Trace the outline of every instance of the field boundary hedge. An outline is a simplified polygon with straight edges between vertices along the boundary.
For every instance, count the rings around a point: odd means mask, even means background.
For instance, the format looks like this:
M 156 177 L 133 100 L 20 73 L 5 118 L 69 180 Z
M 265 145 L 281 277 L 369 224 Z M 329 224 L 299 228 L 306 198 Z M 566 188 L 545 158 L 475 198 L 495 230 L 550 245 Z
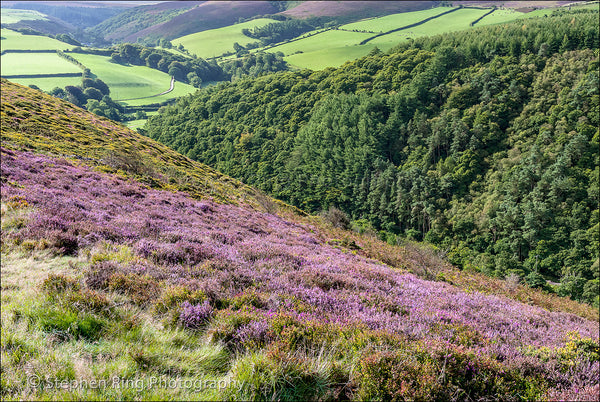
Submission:
M 491 10 L 478 18 L 472 22 L 471 21 L 470 26 L 473 26 L 485 17 L 491 14 L 498 9 L 494 6 Z
M 0 52 L 0 56 L 8 53 L 55 53 L 56 51 L 57 50 L 46 49 L 40 50 L 20 49 L 5 49 L 7 50 L 2 50 L 2 52 Z
M 81 77 L 83 73 L 57 73 L 55 74 L 29 74 L 7 75 L 3 75 L 2 78 L 10 79 L 21 78 L 44 78 L 67 77 Z

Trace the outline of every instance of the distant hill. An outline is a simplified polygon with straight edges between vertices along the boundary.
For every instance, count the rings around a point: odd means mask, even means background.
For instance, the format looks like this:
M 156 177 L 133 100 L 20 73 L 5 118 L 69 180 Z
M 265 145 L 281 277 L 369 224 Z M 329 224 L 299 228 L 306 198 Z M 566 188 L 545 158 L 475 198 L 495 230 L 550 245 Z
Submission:
M 335 18 L 341 22 L 348 22 L 370 17 L 402 12 L 421 10 L 437 6 L 440 1 L 416 1 L 412 2 L 396 1 L 348 1 L 344 2 L 322 1 L 292 2 L 260 1 L 215 1 L 193 2 L 183 1 L 179 2 L 168 2 L 137 7 L 126 11 L 107 20 L 90 30 L 97 35 L 103 35 L 106 39 L 118 42 L 134 42 L 141 38 L 163 38 L 171 39 L 206 30 L 218 28 L 237 23 L 238 21 L 266 15 L 275 14 L 294 18 L 327 17 Z
M 140 37 L 148 36 L 153 37 L 163 37 L 170 39 L 205 30 L 217 28 L 233 24 L 237 22 L 241 19 L 251 18 L 260 15 L 271 14 L 280 10 L 268 1 L 207 1 L 180 15 L 166 22 L 152 26 L 123 38 L 127 41 L 133 41 Z
M 441 1 L 340 1 L 305 1 L 298 5 L 280 13 L 284 15 L 297 18 L 303 18 L 327 16 L 332 17 L 339 17 L 340 21 L 353 20 L 383 15 L 387 14 L 421 10 L 438 6 Z
M 45 15 L 45 19 L 24 19 L 17 22 L 7 24 L 3 24 L 3 28 L 9 28 L 15 30 L 33 30 L 45 34 L 55 35 L 60 34 L 67 34 L 76 31 L 77 28 L 75 26 L 55 17 Z
M 109 18 L 114 16 L 135 5 L 130 2 L 95 2 L 71 1 L 67 2 L 61 1 L 12 1 L 10 2 L 3 2 L 2 6 L 9 8 L 38 11 L 56 19 L 70 27 L 71 31 L 75 27 L 83 29 L 94 26 Z M 43 25 L 38 25 L 31 28 L 47 33 L 67 33 L 65 32 L 51 32 L 47 29 L 54 29 L 49 24 Z
M 261 15 L 278 13 L 282 10 L 281 6 L 268 1 L 182 1 L 180 2 L 166 2 L 153 5 L 147 5 L 128 10 L 94 27 L 91 32 L 116 42 L 135 42 L 140 38 L 162 38 L 171 39 L 193 33 L 234 24 L 241 19 L 246 19 Z
M 169 20 L 178 15 L 196 6 L 200 5 L 205 2 L 199 1 L 179 1 L 175 2 L 162 2 L 157 4 L 143 5 L 129 9 L 107 20 L 88 30 L 92 35 L 101 36 L 111 41 L 118 42 L 130 41 L 135 42 L 137 38 L 136 33 L 147 28 Z M 133 40 L 125 39 L 134 36 Z

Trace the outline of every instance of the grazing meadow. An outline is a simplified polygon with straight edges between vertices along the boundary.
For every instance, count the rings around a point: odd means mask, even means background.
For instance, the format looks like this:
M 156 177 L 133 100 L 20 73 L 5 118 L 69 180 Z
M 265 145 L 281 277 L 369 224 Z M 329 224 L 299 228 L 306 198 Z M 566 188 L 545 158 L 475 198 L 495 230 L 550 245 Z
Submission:
M 202 58 L 209 58 L 221 56 L 222 54 L 234 51 L 233 44 L 236 42 L 243 46 L 255 40 L 241 33 L 243 29 L 252 29 L 256 27 L 260 27 L 277 21 L 271 19 L 259 18 L 257 19 L 220 28 L 203 31 L 178 38 L 171 41 L 175 46 L 182 44 L 184 48 Z
M 436 7 L 429 9 L 403 13 L 393 14 L 382 17 L 374 18 L 356 22 L 340 26 L 339 28 L 345 30 L 354 30 L 374 32 L 374 33 L 385 32 L 422 21 L 423 20 L 453 9 L 453 7 Z
M 21 75 L 39 75 L 69 73 L 81 73 L 82 69 L 70 62 L 62 58 L 55 53 L 7 53 L 1 56 L 1 62 L 0 67 L 2 76 Z
M 70 55 L 87 67 L 98 78 L 104 81 L 110 88 L 112 98 L 117 101 L 128 99 L 145 97 L 158 94 L 169 89 L 171 77 L 167 74 L 161 71 L 144 66 L 124 65 L 111 62 L 110 57 L 97 55 L 76 53 L 70 53 Z M 165 100 L 179 97 L 196 91 L 196 88 L 180 82 L 176 82 L 173 91 L 162 96 L 148 99 L 142 99 L 138 101 L 122 101 L 128 105 L 141 105 L 151 103 L 157 103 Z
M 47 20 L 48 18 L 43 14 L 37 11 L 33 10 L 27 10 L 15 9 L 3 8 L 0 16 L 0 20 L 2 24 L 11 24 L 16 23 L 23 20 Z
M 27 86 L 34 85 L 41 89 L 39 90 L 46 91 L 50 91 L 56 87 L 63 88 L 66 86 L 70 85 L 74 86 L 81 85 L 81 77 L 37 77 L 33 78 L 11 78 L 11 81 Z
M 33 51 L 38 50 L 71 50 L 74 46 L 49 37 L 36 35 L 24 35 L 18 32 L 8 29 L 3 28 L 0 33 L 1 37 L 0 44 L 2 51 L 11 50 L 29 50 Z M 2 9 L 3 14 L 5 9 Z

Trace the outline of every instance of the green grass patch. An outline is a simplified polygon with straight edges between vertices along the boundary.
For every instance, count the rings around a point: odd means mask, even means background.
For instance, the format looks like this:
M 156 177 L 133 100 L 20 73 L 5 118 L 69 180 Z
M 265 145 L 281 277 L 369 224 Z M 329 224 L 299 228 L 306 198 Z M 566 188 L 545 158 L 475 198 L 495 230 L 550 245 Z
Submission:
M 373 32 L 385 32 L 422 21 L 423 20 L 450 10 L 454 7 L 436 7 L 436 8 L 404 13 L 393 14 L 382 17 L 370 19 L 344 25 L 340 27 L 340 29 L 372 31 Z
M 0 20 L 2 24 L 11 24 L 26 20 L 28 21 L 35 20 L 48 20 L 47 16 L 37 11 L 31 10 L 12 9 L 6 8 L 2 8 Z
M 24 35 L 15 31 L 7 29 L 1 29 L 1 35 L 3 39 L 0 42 L 1 51 L 10 50 L 70 50 L 75 46 L 45 36 L 31 35 Z M 1 57 L 2 64 L 4 64 L 4 56 Z M 2 13 L 4 14 L 4 9 L 2 9 Z
M 171 77 L 167 74 L 160 71 L 144 66 L 139 66 L 123 65 L 110 62 L 111 57 L 87 54 L 77 54 L 73 53 L 72 56 L 88 68 L 99 78 L 105 82 L 111 89 L 111 97 L 116 100 L 145 97 L 158 94 L 169 89 Z M 196 91 L 195 87 L 176 81 L 173 92 L 160 96 L 136 101 L 125 101 L 124 103 L 128 105 L 142 105 L 162 102 L 166 100 L 176 98 Z
M 11 81 L 27 86 L 31 85 L 35 85 L 43 91 L 49 91 L 57 87 L 63 88 L 68 85 L 76 86 L 81 84 L 81 78 L 75 77 L 45 77 L 41 78 L 35 77 L 37 78 L 11 78 Z
M 528 14 L 516 11 L 512 9 L 497 9 L 492 13 L 484 17 L 478 22 L 475 25 L 475 27 L 494 24 L 501 23 L 509 22 L 519 18 L 527 17 Z
M 81 69 L 75 65 L 60 57 L 55 53 L 7 53 L 1 56 L 1 65 L 0 70 L 2 76 L 17 75 L 52 74 L 67 73 L 81 73 Z
M 320 70 L 329 67 L 337 67 L 348 61 L 367 55 L 376 45 L 369 44 L 363 45 L 356 45 L 331 48 L 327 48 L 309 52 L 294 54 L 284 57 L 284 60 L 288 62 L 291 66 L 299 69 L 306 68 L 314 70 Z M 386 50 L 391 46 L 387 47 L 380 47 L 381 50 Z
M 429 21 L 421 25 L 396 32 L 376 38 L 368 43 L 374 44 L 379 47 L 394 46 L 410 38 L 415 38 L 423 36 L 430 36 L 450 32 L 469 29 L 471 23 L 489 11 L 489 9 L 468 9 L 464 8 Z
M 248 43 L 257 41 L 249 37 L 245 36 L 242 32 L 243 29 L 252 29 L 256 27 L 260 27 L 277 21 L 270 19 L 260 18 L 254 20 L 228 26 L 221 28 L 204 31 L 185 36 L 172 40 L 173 45 L 177 45 L 181 44 L 190 52 L 202 58 L 207 58 L 219 56 L 227 52 L 233 52 L 233 44 L 236 42 L 243 46 Z
M 291 55 L 299 51 L 306 53 L 321 50 L 342 47 L 351 47 L 357 45 L 359 42 L 372 36 L 374 34 L 366 33 L 349 32 L 338 30 L 330 30 L 328 31 L 299 40 L 287 43 L 268 49 L 268 51 L 273 52 L 281 51 L 287 56 Z

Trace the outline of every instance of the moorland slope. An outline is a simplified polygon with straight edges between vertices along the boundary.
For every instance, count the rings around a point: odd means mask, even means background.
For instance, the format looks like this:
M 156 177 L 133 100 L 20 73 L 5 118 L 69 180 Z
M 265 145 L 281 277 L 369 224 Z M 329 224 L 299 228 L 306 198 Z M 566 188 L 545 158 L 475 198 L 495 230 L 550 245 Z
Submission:
M 470 399 L 565 398 L 594 396 L 598 389 L 598 322 L 593 309 L 513 283 L 495 295 L 474 291 L 481 277 L 454 270 L 434 254 L 408 242 L 402 247 L 390 246 L 374 238 L 332 228 L 317 219 L 304 217 L 245 186 L 105 118 L 98 117 L 48 95 L 2 80 L 2 142 L 1 175 L 2 213 L 2 398 L 157 399 L 207 399 L 230 400 L 279 399 Z M 116 377 L 136 386 L 76 387 L 84 381 L 109 381 Z M 524 290 L 531 303 L 547 302 L 548 309 L 515 300 Z M 156 376 L 180 386 L 151 386 Z M 482 288 L 492 289 L 496 283 L 491 279 Z M 219 388 L 207 385 L 220 382 L 227 386 Z M 69 386 L 52 387 L 57 381 Z

